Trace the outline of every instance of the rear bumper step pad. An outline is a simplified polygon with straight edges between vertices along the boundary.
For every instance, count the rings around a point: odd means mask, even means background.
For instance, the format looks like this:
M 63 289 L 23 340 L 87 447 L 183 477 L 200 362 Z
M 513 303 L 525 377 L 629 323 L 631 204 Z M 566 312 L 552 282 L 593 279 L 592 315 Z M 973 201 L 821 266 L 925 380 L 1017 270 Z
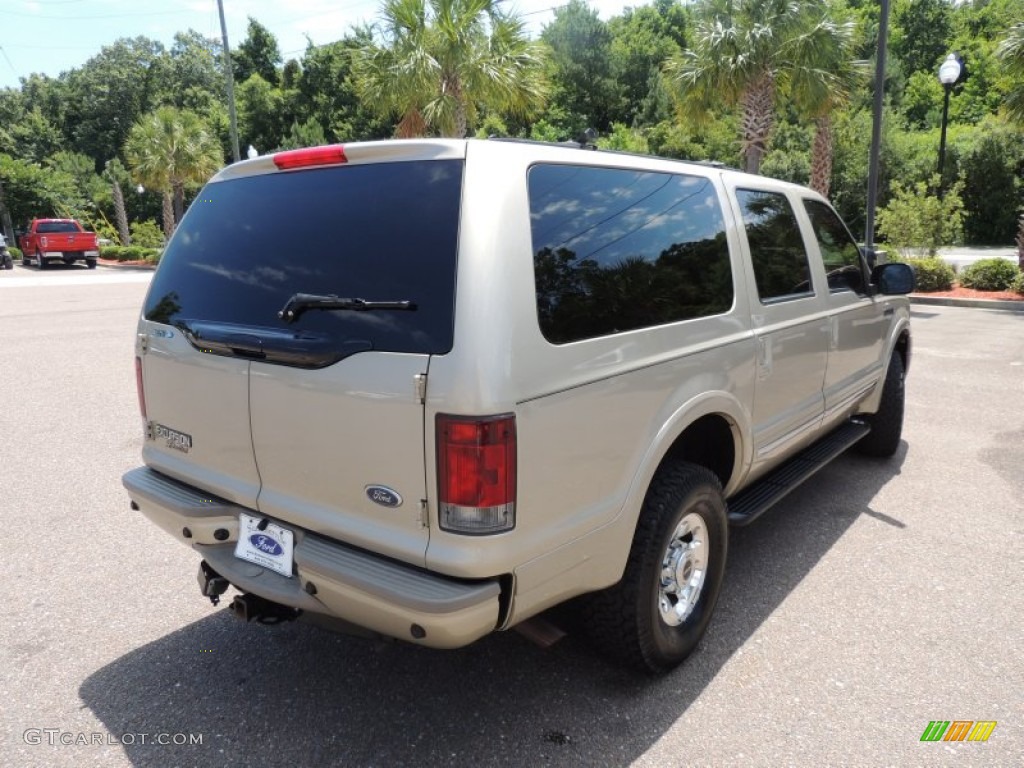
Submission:
M 148 468 L 142 466 L 123 475 L 123 484 L 140 511 L 170 534 L 199 552 L 214 570 L 239 589 L 297 609 L 334 616 L 384 634 L 439 648 L 463 646 L 496 629 L 500 588 L 497 580 L 468 581 L 451 578 L 388 559 L 324 538 L 277 519 L 273 520 L 295 532 L 295 573 L 291 579 L 233 556 L 238 534 L 238 513 L 259 516 L 258 512 L 209 495 Z M 412 625 L 419 627 L 412 635 Z

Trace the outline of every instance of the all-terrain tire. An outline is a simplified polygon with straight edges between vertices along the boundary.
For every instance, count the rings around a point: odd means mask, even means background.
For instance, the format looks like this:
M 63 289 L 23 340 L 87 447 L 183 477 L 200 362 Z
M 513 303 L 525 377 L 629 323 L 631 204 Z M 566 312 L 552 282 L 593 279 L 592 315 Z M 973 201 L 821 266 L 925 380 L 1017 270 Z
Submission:
M 855 444 L 855 450 L 865 455 L 877 457 L 892 457 L 900 445 L 904 416 L 905 392 L 905 370 L 902 356 L 898 351 L 894 351 L 888 367 L 879 408 L 877 413 L 860 417 L 871 426 L 871 432 Z
M 587 635 L 602 652 L 631 667 L 657 672 L 670 670 L 684 660 L 696 647 L 706 630 L 719 595 L 724 573 L 728 539 L 728 525 L 726 508 L 719 479 L 707 469 L 693 464 L 678 462 L 660 467 L 649 487 L 638 522 L 624 574 L 620 582 L 600 592 L 585 596 L 581 601 L 580 613 Z M 664 593 L 668 560 L 680 527 L 688 519 L 702 524 L 706 562 L 702 582 L 690 611 L 678 624 L 672 625 L 665 619 L 659 605 L 673 597 Z
M 41 252 L 37 252 L 37 263 L 38 269 L 43 270 L 47 269 L 48 265 L 46 260 L 43 256 Z

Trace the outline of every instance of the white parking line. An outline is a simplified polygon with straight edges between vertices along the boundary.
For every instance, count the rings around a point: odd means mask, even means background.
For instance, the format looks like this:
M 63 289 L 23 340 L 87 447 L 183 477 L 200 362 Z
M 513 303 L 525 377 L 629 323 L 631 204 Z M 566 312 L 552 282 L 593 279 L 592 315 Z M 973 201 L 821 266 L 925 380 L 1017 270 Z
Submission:
M 97 274 L 56 276 L 27 276 L 7 277 L 0 274 L 0 289 L 8 287 L 65 286 L 71 286 L 95 284 L 146 283 L 152 279 L 153 271 L 145 272 L 124 272 L 105 274 L 101 273 Z

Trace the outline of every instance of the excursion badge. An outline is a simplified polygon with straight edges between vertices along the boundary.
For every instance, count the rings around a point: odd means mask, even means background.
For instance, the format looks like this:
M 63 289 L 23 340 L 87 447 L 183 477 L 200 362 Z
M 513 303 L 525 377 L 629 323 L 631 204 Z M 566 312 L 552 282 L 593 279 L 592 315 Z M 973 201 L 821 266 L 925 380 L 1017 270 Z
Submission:
M 150 436 L 157 441 L 164 441 L 167 447 L 180 451 L 184 453 L 188 453 L 192 446 L 192 437 L 185 433 L 178 431 L 155 422 L 150 422 Z

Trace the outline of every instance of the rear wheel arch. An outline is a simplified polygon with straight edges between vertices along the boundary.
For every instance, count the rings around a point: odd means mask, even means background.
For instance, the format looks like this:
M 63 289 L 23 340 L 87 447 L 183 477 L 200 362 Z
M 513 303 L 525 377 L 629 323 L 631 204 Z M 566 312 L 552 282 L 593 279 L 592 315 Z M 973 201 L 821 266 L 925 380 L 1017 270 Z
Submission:
M 718 478 L 722 488 L 728 488 L 733 478 L 737 475 L 739 451 L 739 437 L 737 425 L 732 419 L 721 413 L 711 413 L 699 417 L 690 423 L 675 439 L 666 452 L 659 464 L 659 468 L 667 463 L 675 463 L 682 462 L 707 468 Z

